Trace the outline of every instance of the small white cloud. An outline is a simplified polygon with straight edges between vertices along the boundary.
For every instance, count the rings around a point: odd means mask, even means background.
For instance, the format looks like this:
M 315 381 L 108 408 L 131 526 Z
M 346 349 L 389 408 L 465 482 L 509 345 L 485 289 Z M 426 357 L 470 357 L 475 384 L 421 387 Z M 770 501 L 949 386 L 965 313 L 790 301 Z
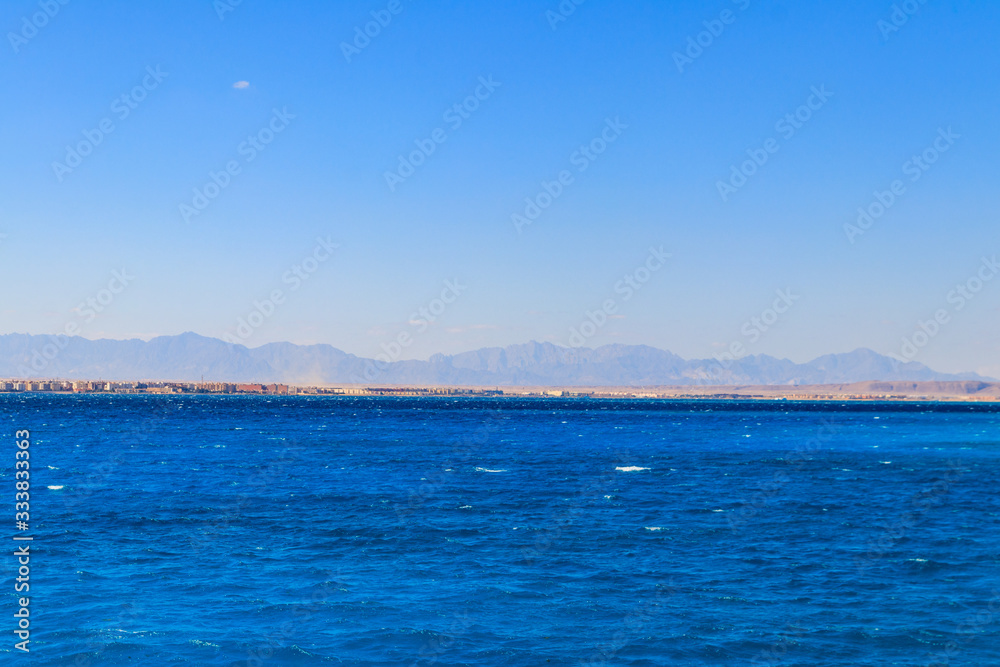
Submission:
M 233 88 L 238 89 L 244 89 L 249 87 L 249 82 L 244 80 L 240 80 L 242 81 L 238 81 L 233 84 Z

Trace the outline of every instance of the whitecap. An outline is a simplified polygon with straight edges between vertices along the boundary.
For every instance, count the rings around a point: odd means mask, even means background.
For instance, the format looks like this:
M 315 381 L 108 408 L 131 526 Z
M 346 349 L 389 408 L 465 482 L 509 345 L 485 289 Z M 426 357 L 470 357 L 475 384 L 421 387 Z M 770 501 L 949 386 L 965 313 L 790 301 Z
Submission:
M 481 472 L 494 473 L 498 473 L 507 472 L 507 469 L 489 469 L 482 467 L 477 467 L 474 469 Z
M 64 488 L 64 485 L 51 485 L 46 487 L 49 489 L 52 490 L 60 490 Z
M 463 505 L 465 506 L 460 506 L 459 509 L 468 509 L 473 507 L 470 505 Z
M 650 469 L 646 467 L 632 466 L 619 466 L 614 469 L 623 472 L 632 472 L 648 470 Z
M 661 531 L 663 527 L 659 527 L 655 526 L 653 527 L 645 527 L 646 530 L 651 531 Z

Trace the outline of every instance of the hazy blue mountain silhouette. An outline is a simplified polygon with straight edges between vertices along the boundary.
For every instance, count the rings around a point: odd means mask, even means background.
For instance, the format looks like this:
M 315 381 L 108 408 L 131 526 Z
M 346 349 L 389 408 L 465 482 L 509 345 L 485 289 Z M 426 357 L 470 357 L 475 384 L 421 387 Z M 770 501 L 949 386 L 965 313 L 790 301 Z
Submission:
M 12 334 L 0 336 L 0 377 L 128 380 L 148 380 L 261 382 L 281 382 L 299 384 L 364 384 L 589 386 L 722 385 L 774 385 L 841 384 L 869 381 L 938 381 L 987 379 L 973 373 L 954 374 L 938 373 L 918 362 L 902 363 L 868 349 L 823 356 L 804 364 L 757 354 L 723 364 L 715 360 L 686 360 L 672 353 L 644 345 L 608 345 L 597 348 L 565 348 L 549 343 L 532 342 L 499 348 L 488 348 L 452 355 L 435 355 L 425 361 L 400 361 L 384 364 L 352 355 L 328 345 L 301 345 L 274 343 L 252 348 L 190 333 L 149 340 L 104 340 Z

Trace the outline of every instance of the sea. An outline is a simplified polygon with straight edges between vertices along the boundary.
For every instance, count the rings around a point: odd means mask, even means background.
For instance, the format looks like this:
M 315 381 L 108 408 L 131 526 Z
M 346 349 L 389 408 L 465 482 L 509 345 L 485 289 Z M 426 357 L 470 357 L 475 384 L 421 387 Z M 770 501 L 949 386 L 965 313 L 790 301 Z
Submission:
M 689 665 L 1000 665 L 1000 405 L 966 403 L 232 396 L 0 395 L 0 469 L 1 525 L 0 665 L 444 666 Z M 15 522 L 17 431 L 29 430 L 30 508 L 22 529 Z M 28 591 L 16 591 L 25 544 L 30 552 Z M 28 643 L 16 648 L 26 620 Z

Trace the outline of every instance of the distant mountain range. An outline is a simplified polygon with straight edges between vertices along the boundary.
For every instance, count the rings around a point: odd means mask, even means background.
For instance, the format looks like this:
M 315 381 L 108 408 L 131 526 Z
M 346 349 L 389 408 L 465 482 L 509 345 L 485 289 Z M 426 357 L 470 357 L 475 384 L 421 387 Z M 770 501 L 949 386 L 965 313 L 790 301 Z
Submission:
M 328 345 L 303 346 L 279 342 L 251 348 L 189 333 L 149 340 L 104 340 L 12 334 L 0 336 L 0 378 L 106 379 L 120 381 L 147 380 L 253 382 L 310 385 L 314 384 L 524 386 L 788 385 L 844 384 L 868 381 L 934 381 L 989 380 L 974 373 L 954 374 L 938 373 L 919 363 L 902 363 L 864 348 L 842 354 L 826 355 L 804 364 L 760 354 L 722 363 L 714 359 L 686 360 L 669 352 L 646 346 L 608 345 L 597 348 L 569 348 L 534 342 L 500 348 L 487 348 L 449 356 L 438 354 L 425 361 L 398 361 L 383 363 L 349 354 Z

